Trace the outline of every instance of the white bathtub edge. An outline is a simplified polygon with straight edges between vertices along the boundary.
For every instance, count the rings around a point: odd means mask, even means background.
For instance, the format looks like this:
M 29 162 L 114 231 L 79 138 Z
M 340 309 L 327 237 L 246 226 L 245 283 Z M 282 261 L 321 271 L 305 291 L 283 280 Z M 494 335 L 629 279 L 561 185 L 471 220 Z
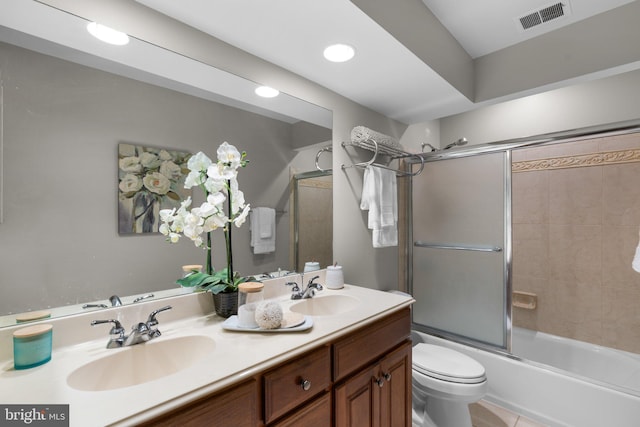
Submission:
M 488 377 L 488 392 L 486 400 L 535 420 L 553 427 L 601 427 L 605 425 L 620 427 L 635 427 L 640 417 L 640 398 L 623 393 L 513 359 L 417 332 L 422 340 L 456 349 L 474 358 L 484 366 Z

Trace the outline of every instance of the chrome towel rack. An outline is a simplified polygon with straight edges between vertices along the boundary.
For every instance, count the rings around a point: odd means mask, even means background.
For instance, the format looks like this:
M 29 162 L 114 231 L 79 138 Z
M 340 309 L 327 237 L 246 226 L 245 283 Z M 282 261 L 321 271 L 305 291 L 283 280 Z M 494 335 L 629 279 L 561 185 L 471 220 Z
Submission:
M 341 144 L 343 148 L 350 146 L 361 148 L 373 152 L 373 156 L 370 160 L 349 165 L 342 165 L 342 170 L 354 167 L 365 168 L 371 165 L 396 172 L 399 176 L 415 176 L 421 173 L 424 168 L 424 159 L 421 155 L 405 152 L 405 151 L 395 147 L 387 145 L 379 144 L 373 139 L 369 139 L 364 141 L 352 142 L 342 142 Z M 379 154 L 386 156 L 391 160 L 396 160 L 411 157 L 416 157 L 420 162 L 420 167 L 416 172 L 410 173 L 375 162 Z

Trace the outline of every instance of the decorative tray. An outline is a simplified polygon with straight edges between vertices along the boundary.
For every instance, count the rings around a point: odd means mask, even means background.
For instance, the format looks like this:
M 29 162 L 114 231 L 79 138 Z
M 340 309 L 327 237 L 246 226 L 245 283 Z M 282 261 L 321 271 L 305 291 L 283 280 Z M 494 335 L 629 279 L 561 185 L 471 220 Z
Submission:
M 304 316 L 304 321 L 298 325 L 282 328 L 271 329 L 255 328 L 249 328 L 238 326 L 238 319 L 237 315 L 232 315 L 224 321 L 222 325 L 223 329 L 231 331 L 251 332 L 264 333 L 271 333 L 294 332 L 302 331 L 310 329 L 313 325 L 313 319 L 309 316 Z

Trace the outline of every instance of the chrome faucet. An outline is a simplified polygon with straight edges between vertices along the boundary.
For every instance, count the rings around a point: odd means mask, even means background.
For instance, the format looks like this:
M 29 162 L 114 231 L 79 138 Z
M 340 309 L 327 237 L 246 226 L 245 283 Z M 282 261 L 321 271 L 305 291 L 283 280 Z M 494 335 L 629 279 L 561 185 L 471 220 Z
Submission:
M 112 308 L 113 307 L 121 306 L 123 305 L 120 299 L 117 295 L 112 295 L 109 299 Z M 107 308 L 109 307 L 105 304 L 85 304 L 81 307 L 84 309 L 93 308 Z
M 110 319 L 112 320 L 95 320 L 91 322 L 92 327 L 99 324 L 109 323 L 113 323 L 113 326 L 109 333 L 110 338 L 107 344 L 106 348 L 110 349 L 113 348 L 118 348 L 122 347 L 124 343 L 126 338 L 124 329 L 121 324 L 118 320 Z
M 95 320 L 90 323 L 93 326 L 106 323 L 113 323 L 114 325 L 110 331 L 110 339 L 107 344 L 107 348 L 116 348 L 130 346 L 146 342 L 154 338 L 161 336 L 161 332 L 155 327 L 159 324 L 155 316 L 159 313 L 171 309 L 171 306 L 165 306 L 150 313 L 146 322 L 140 322 L 132 327 L 131 333 L 126 337 L 124 329 L 118 320 Z
M 117 295 L 113 295 L 109 298 L 110 304 L 111 302 L 112 307 L 122 306 L 122 303 L 120 299 Z
M 315 294 L 316 290 L 319 291 L 323 290 L 323 286 L 321 284 L 313 282 L 320 277 L 315 275 L 308 283 L 306 287 L 302 289 L 298 286 L 297 282 L 289 282 L 285 284 L 288 286 L 292 286 L 292 292 L 291 299 L 307 299 L 312 298 Z M 304 275 L 302 275 L 301 281 L 304 282 Z

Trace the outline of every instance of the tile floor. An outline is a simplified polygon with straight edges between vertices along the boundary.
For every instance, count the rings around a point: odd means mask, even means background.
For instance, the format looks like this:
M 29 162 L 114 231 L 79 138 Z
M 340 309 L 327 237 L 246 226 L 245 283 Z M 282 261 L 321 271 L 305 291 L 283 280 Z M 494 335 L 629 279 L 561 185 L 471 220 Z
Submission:
M 545 427 L 545 425 L 525 417 L 512 412 L 506 409 L 491 403 L 481 400 L 481 401 L 470 405 L 470 410 L 473 427 Z

